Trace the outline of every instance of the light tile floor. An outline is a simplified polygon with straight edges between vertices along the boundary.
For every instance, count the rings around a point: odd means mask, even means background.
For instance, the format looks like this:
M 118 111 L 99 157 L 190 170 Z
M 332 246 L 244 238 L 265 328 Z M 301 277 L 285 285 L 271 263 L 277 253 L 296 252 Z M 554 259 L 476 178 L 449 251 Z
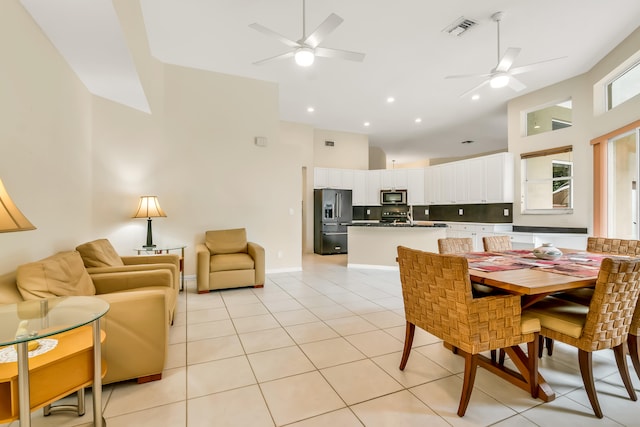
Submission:
M 463 419 L 456 415 L 462 383 L 463 360 L 445 349 L 438 338 L 417 330 L 413 350 L 404 373 L 398 369 L 404 336 L 403 304 L 397 271 L 346 269 L 346 256 L 305 255 L 302 272 L 268 275 L 265 288 L 229 290 L 202 295 L 195 293 L 195 281 L 189 281 L 185 292 L 181 293 L 175 322 L 171 329 L 168 357 L 162 380 L 142 385 L 128 382 L 105 386 L 103 396 L 105 418 L 109 427 L 134 426 L 138 427 L 285 426 L 305 427 L 324 426 L 530 426 L 640 426 L 640 402 L 630 401 L 621 383 L 612 353 L 608 350 L 594 353 L 594 367 L 598 394 L 605 418 L 601 420 L 594 417 L 582 385 L 575 349 L 557 342 L 553 356 L 541 359 L 541 371 L 557 394 L 556 400 L 548 403 L 533 399 L 524 391 L 479 368 L 469 408 Z M 33 414 L 33 426 L 91 426 L 91 393 L 87 392 L 87 415 L 81 417 L 62 413 L 43 418 L 41 410 Z M 631 367 L 635 389 L 640 391 L 640 381 Z

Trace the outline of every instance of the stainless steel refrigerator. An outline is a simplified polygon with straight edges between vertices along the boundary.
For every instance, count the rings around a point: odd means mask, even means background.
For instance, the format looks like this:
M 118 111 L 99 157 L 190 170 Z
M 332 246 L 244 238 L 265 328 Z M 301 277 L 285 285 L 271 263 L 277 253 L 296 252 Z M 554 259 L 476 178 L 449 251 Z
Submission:
M 347 226 L 352 223 L 352 190 L 324 189 L 316 189 L 314 192 L 314 252 L 321 255 L 334 254 L 342 254 L 347 253 Z

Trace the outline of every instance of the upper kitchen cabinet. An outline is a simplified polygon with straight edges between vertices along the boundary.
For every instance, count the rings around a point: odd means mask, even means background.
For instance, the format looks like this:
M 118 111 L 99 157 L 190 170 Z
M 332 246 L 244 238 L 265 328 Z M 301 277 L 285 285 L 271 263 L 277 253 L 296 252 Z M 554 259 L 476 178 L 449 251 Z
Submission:
M 467 203 L 513 203 L 514 175 L 513 155 L 509 153 L 500 153 L 493 155 L 486 156 L 470 159 L 465 161 L 467 164 L 469 197 Z
M 425 205 L 425 169 L 407 169 L 407 201 L 409 205 Z
M 366 189 L 366 197 L 365 201 L 367 206 L 376 206 L 380 205 L 380 191 L 382 188 L 381 173 L 384 170 L 367 170 Z
M 314 170 L 314 188 L 318 189 L 319 188 L 329 188 L 329 169 L 325 168 L 315 167 Z
M 315 167 L 314 170 L 314 188 L 350 189 L 353 190 L 354 182 L 354 170 L 346 169 L 340 169 Z
M 407 189 L 408 183 L 408 169 L 386 169 L 384 170 L 380 170 L 381 176 L 381 188 L 386 190 L 391 189 Z
M 364 206 L 368 204 L 366 202 L 367 198 L 367 183 L 368 171 L 362 170 L 354 170 L 353 173 L 352 206 Z

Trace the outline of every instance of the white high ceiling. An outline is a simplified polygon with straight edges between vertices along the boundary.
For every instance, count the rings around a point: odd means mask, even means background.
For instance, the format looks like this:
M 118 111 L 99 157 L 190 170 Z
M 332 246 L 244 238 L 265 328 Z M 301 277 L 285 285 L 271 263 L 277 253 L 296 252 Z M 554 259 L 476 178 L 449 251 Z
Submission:
M 384 149 L 388 159 L 401 163 L 423 159 L 472 155 L 507 148 L 506 104 L 509 99 L 586 72 L 638 26 L 640 0 L 450 0 L 443 2 L 420 0 L 306 0 L 307 35 L 333 12 L 345 21 L 322 42 L 321 46 L 366 53 L 363 63 L 318 57 L 312 68 L 297 67 L 292 58 L 257 66 L 253 62 L 288 51 L 288 47 L 248 26 L 255 21 L 295 41 L 302 37 L 302 0 L 140 0 L 152 55 L 166 63 L 209 70 L 279 83 L 281 120 L 306 123 L 318 128 L 368 134 L 371 145 Z M 111 0 L 20 0 L 92 93 L 147 112 L 148 107 Z M 504 11 L 501 29 L 501 54 L 508 46 L 522 49 L 513 67 L 563 56 L 568 57 L 518 77 L 528 87 L 519 94 L 508 88 L 481 88 L 477 102 L 458 96 L 481 82 L 481 78 L 445 80 L 445 75 L 487 73 L 497 64 L 496 25 L 490 17 L 495 11 Z M 457 38 L 442 31 L 461 16 L 477 21 L 478 25 Z M 396 101 L 390 105 L 386 100 L 391 95 Z M 474 144 L 459 144 L 464 140 L 474 140 Z M 309 106 L 316 108 L 313 113 L 306 112 Z

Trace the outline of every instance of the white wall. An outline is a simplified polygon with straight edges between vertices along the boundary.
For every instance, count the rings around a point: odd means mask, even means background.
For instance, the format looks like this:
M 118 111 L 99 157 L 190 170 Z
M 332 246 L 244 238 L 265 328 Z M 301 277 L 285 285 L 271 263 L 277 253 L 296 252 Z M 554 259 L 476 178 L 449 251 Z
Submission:
M 91 221 L 91 183 L 92 165 L 90 161 L 91 96 L 17 0 L 7 0 L 0 3 L 0 50 L 2 57 L 0 71 L 0 176 L 15 203 L 37 229 L 33 231 L 0 234 L 0 275 L 14 270 L 16 265 L 50 255 L 57 251 L 73 248 L 78 238 L 90 235 Z
M 508 106 L 508 150 L 515 154 L 515 186 L 514 225 L 586 227 L 591 231 L 593 224 L 593 155 L 590 140 L 621 127 L 638 119 L 640 108 L 640 96 L 637 96 L 616 108 L 603 114 L 594 111 L 594 86 L 628 58 L 637 52 L 640 46 L 640 27 L 588 72 L 582 75 L 522 96 L 511 101 Z M 521 199 L 521 181 L 520 154 L 566 145 L 573 145 L 574 175 L 575 188 L 574 197 L 574 213 L 566 215 L 521 215 L 518 203 Z M 524 136 L 524 124 L 523 113 L 555 101 L 561 101 L 572 97 L 573 105 L 573 127 L 531 136 Z

